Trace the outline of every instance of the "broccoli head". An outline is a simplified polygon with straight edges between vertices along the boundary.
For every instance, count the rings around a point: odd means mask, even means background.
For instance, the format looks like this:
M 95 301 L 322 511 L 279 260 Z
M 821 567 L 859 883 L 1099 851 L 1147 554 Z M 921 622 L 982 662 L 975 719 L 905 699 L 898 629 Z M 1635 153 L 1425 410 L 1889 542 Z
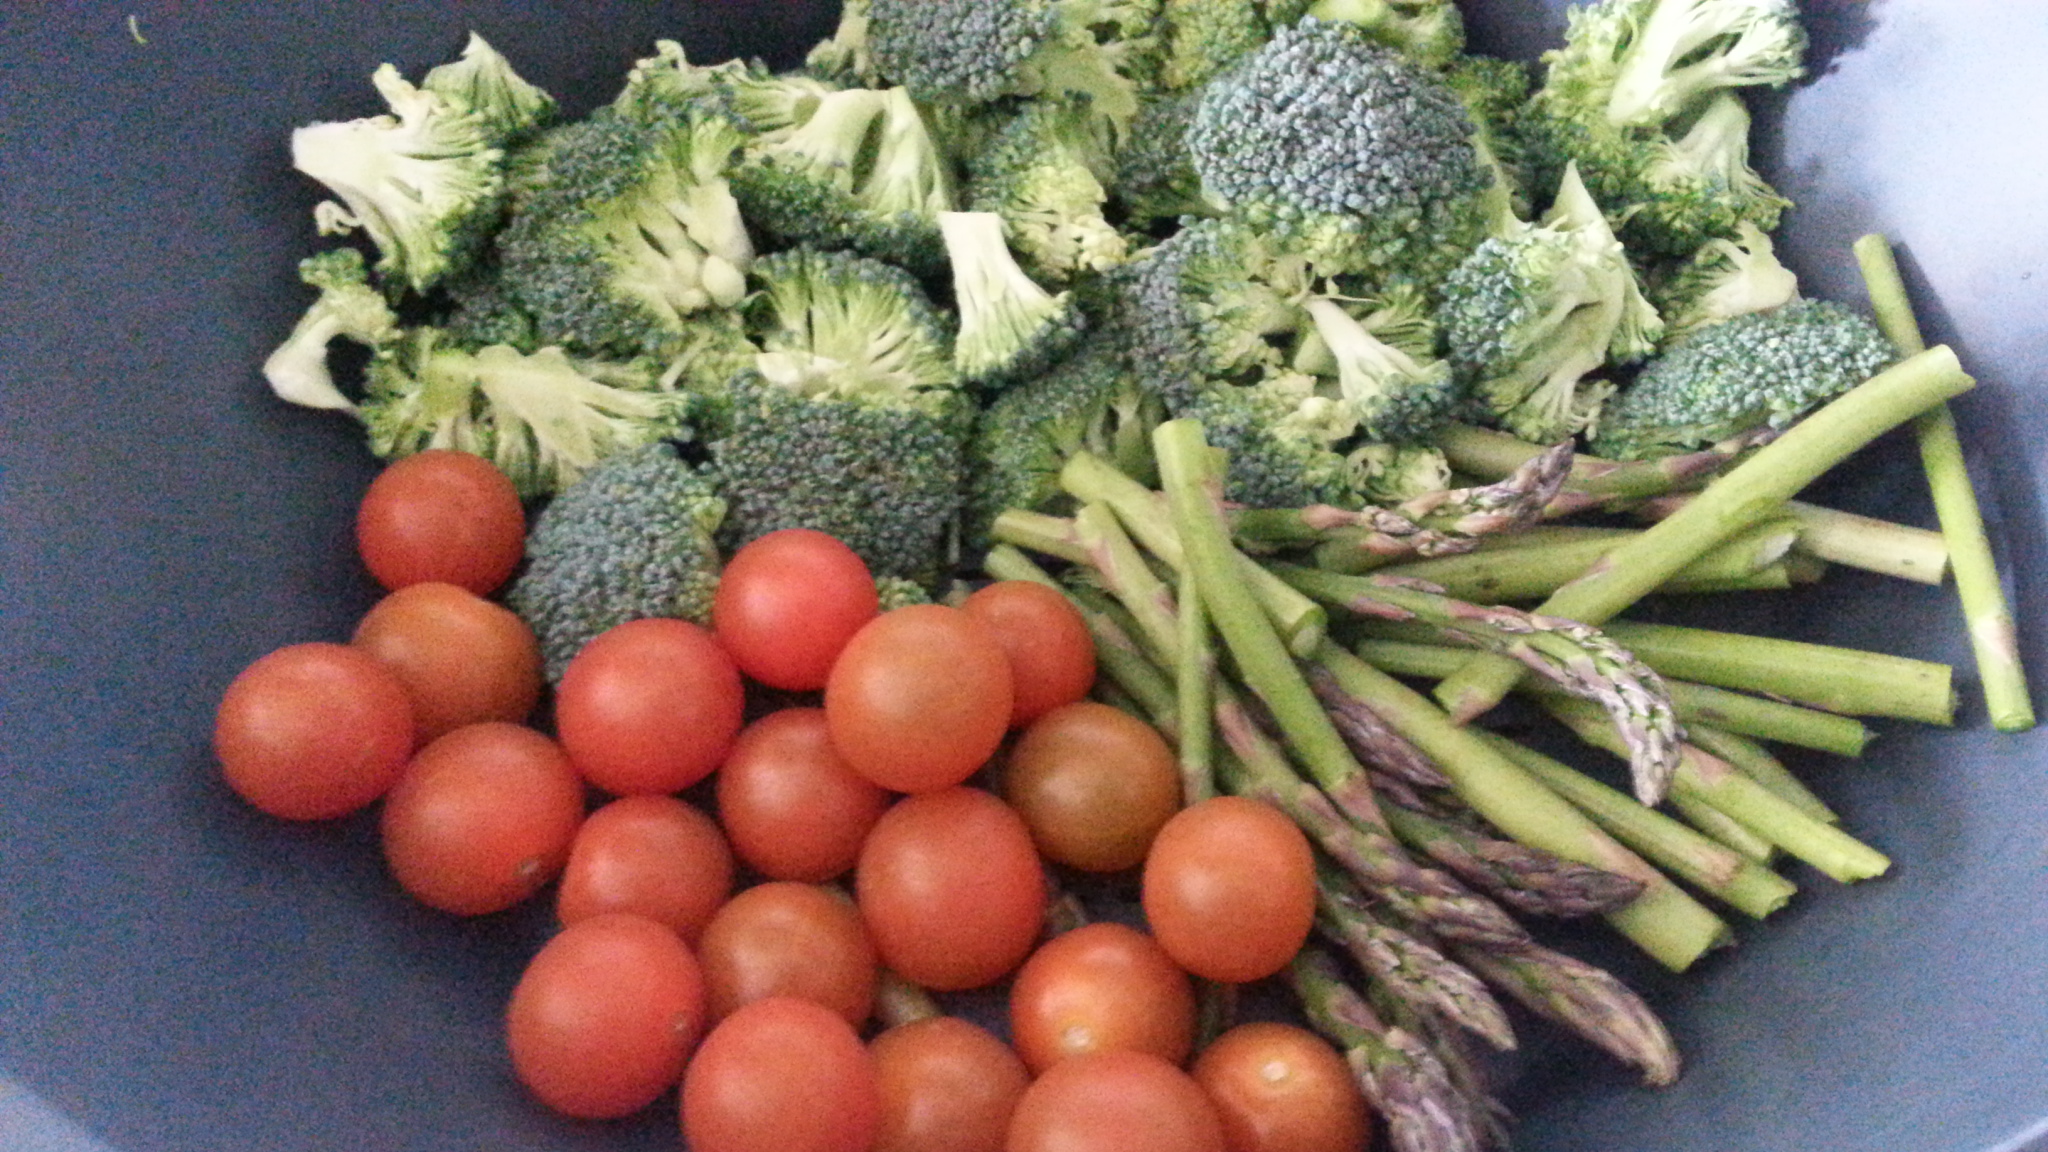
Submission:
M 1090 161 L 1101 151 L 1091 134 L 1086 106 L 1048 99 L 1027 102 L 970 162 L 969 200 L 972 211 L 999 214 L 1008 242 L 1031 272 L 1053 282 L 1064 282 L 1083 272 L 1099 272 L 1122 263 L 1127 256 L 1126 238 L 1102 217 L 1106 192 Z
M 1659 138 L 1640 170 L 1628 204 L 1620 205 L 1621 234 L 1634 250 L 1682 256 L 1692 252 L 1712 239 L 1733 237 L 1745 223 L 1772 232 L 1789 203 L 1749 166 L 1750 116 L 1739 95 L 1723 92 L 1709 100 L 1704 111 L 1680 139 Z M 1617 206 L 1606 203 L 1612 219 Z
M 806 393 L 827 392 L 843 395 L 952 387 L 956 383 L 945 324 L 913 277 L 890 265 L 846 253 L 798 249 L 762 258 L 754 272 L 763 287 L 748 306 L 761 351 L 756 367 L 772 382 Z
M 1069 292 L 1048 293 L 1021 270 L 1005 242 L 1002 217 L 989 212 L 947 212 L 938 217 L 951 265 L 955 302 L 959 315 L 959 331 L 954 348 L 954 363 L 963 381 L 992 389 L 1039 374 L 1070 350 L 1086 325 L 1082 313 Z
M 1627 20 L 1629 27 L 1606 104 L 1607 120 L 1616 125 L 1663 125 L 1688 111 L 1704 96 L 1720 89 L 1757 85 L 1779 87 L 1802 75 L 1807 38 L 1794 0 L 1640 0 L 1628 5 L 1609 0 L 1600 7 L 1617 9 L 1613 19 Z
M 1206 88 L 1185 139 L 1206 196 L 1232 214 L 1305 245 L 1328 272 L 1366 272 L 1432 284 L 1484 235 L 1483 193 L 1492 182 L 1472 146 L 1473 126 L 1458 98 L 1434 77 L 1350 25 L 1307 19 L 1285 30 Z
M 531 627 L 539 643 L 547 679 L 558 682 L 570 661 L 587 642 L 615 626 L 636 619 L 671 616 L 707 625 L 720 570 L 715 536 L 727 509 L 708 475 L 682 460 L 673 444 L 659 441 L 609 457 L 556 494 L 539 514 L 526 542 L 526 566 L 506 592 L 506 604 Z
M 1431 68 L 1446 68 L 1461 57 L 1465 46 L 1465 31 L 1461 13 L 1453 0 L 1316 0 L 1308 9 L 1308 15 L 1324 21 L 1345 22 L 1357 27 L 1373 40 L 1394 49 L 1418 63 Z
M 1812 408 L 1859 384 L 1896 359 L 1894 350 L 1871 321 L 1832 302 L 1802 300 L 1700 328 L 1644 367 L 1633 384 L 1609 407 L 1591 447 L 1604 456 L 1634 459 L 1690 450 L 1766 424 L 1783 428 Z
M 1118 320 L 1130 344 L 1133 367 L 1149 389 L 1161 395 L 1174 415 L 1202 380 L 1247 380 L 1282 362 L 1308 321 L 1301 305 L 1312 292 L 1314 280 L 1307 259 L 1268 233 L 1240 221 L 1215 219 L 1192 223 L 1133 263 Z
M 1202 423 L 1208 443 L 1227 452 L 1224 492 L 1226 499 L 1253 508 L 1288 508 L 1319 504 L 1356 507 L 1361 501 L 1361 468 L 1348 457 L 1346 445 L 1357 433 L 1357 422 L 1341 399 L 1326 395 L 1315 376 L 1283 369 L 1269 369 L 1247 385 L 1209 381 L 1171 413 L 1178 418 L 1192 418 Z
M 1367 439 L 1379 442 L 1408 442 L 1422 439 L 1459 414 L 1465 403 L 1465 393 L 1446 362 L 1432 358 L 1418 359 L 1379 338 L 1332 299 L 1314 299 L 1306 306 L 1315 326 L 1318 344 L 1329 364 L 1323 374 L 1336 376 L 1337 392 Z M 1296 368 L 1303 367 L 1303 359 L 1297 356 Z
M 390 346 L 400 335 L 398 318 L 382 294 L 370 285 L 362 254 L 353 248 L 339 248 L 304 259 L 299 264 L 300 280 L 320 293 L 285 340 L 266 360 L 262 372 L 275 394 L 286 401 L 308 407 L 353 411 L 356 405 L 337 389 L 327 363 L 328 347 L 335 338 L 347 338 L 374 351 Z
M 471 110 L 494 146 L 511 147 L 548 125 L 556 113 L 556 103 L 549 94 L 519 77 L 505 58 L 473 31 L 459 60 L 431 68 L 422 79 L 420 89 L 436 93 L 452 103 Z
M 1175 92 L 1197 89 L 1269 41 L 1274 27 L 1267 22 L 1267 5 L 1258 0 L 1163 0 L 1160 11 L 1157 83 L 1160 88 Z
M 1745 221 L 1737 227 L 1735 238 L 1708 241 L 1685 262 L 1662 272 L 1648 287 L 1650 299 L 1666 322 L 1666 341 L 1675 340 L 1700 327 L 1750 313 L 1778 307 L 1798 298 L 1798 277 L 1775 257 L 1772 240 L 1754 224 Z
M 1195 171 L 1184 142 L 1200 100 L 1200 91 L 1180 93 L 1148 94 L 1141 100 L 1127 140 L 1116 150 L 1110 191 L 1128 220 L 1140 226 L 1156 220 L 1174 220 L 1182 216 L 1213 213 L 1213 208 L 1203 199 L 1200 177 Z

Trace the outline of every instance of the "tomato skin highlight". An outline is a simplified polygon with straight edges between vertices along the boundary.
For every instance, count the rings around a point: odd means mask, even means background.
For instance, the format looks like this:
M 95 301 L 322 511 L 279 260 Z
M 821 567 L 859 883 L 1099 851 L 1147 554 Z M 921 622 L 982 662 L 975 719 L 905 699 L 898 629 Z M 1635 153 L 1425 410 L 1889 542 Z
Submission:
M 493 722 L 460 728 L 431 743 L 415 755 L 385 799 L 381 820 L 382 847 L 389 867 L 403 889 L 429 906 L 458 915 L 480 915 L 503 910 L 528 898 L 562 871 L 584 813 L 584 788 L 560 747 L 538 732 L 517 725 Z
M 1367 1104 L 1345 1058 L 1321 1036 L 1296 1026 L 1272 1022 L 1252 1022 L 1228 1029 L 1205 1049 L 1190 1072 L 1216 1105 L 1231 1152 L 1367 1152 L 1372 1134 Z
M 703 986 L 697 964 L 686 945 L 668 928 L 644 917 L 615 913 L 592 917 L 565 928 L 537 951 L 515 988 L 506 1012 L 508 1044 L 516 1076 L 537 1098 L 558 1112 L 585 1119 L 615 1119 L 641 1110 L 680 1080 L 689 1054 L 705 1029 Z
M 958 1017 L 938 1015 L 884 1031 L 868 1044 L 880 1078 L 882 1102 L 880 1131 L 871 1152 L 1001 1152 L 1011 1116 L 1031 1077 L 1013 1050 L 990 1032 Z
M 1007 1138 L 1006 1152 L 1226 1152 L 1222 1126 L 1212 1102 L 1189 1075 L 1150 1053 L 1120 1050 L 1097 1053 L 1060 1062 L 1041 1074 L 1018 1102 Z
M 705 972 L 710 1018 L 719 1021 L 747 1003 L 771 997 L 795 997 L 827 1007 L 858 1028 L 872 1012 L 877 982 L 876 953 L 858 911 L 842 894 L 810 884 L 774 881 L 743 890 L 719 909 L 705 929 L 697 951 Z
M 1142 875 L 1142 902 L 1148 924 L 1167 953 L 1192 974 L 1218 982 L 1242 983 L 1272 975 L 1285 966 L 1305 943 L 1313 923 L 1316 904 L 1313 852 L 1305 835 L 1287 817 L 1269 805 L 1240 797 L 1222 796 L 1191 806 L 1170 819 L 1155 838 Z
M 736 854 L 752 868 L 772 879 L 823 883 L 852 869 L 866 836 L 892 800 L 889 793 L 849 767 L 832 744 L 824 711 L 814 708 L 786 708 L 763 717 L 742 730 L 715 778 L 718 810 Z
M 854 877 L 858 905 L 884 965 L 913 983 L 937 991 L 956 991 L 988 984 L 1011 972 L 1029 953 L 1039 934 L 1047 904 L 1044 873 L 1021 818 L 994 796 L 965 786 L 903 798 L 883 816 L 865 842 Z
M 1011 665 L 1013 684 L 1012 727 L 1022 727 L 1055 708 L 1083 699 L 1093 685 L 1096 670 L 1094 642 L 1079 611 L 1060 592 L 1035 582 L 1014 580 L 993 582 L 975 591 L 961 605 L 962 610 L 984 623 L 996 637 Z
M 1191 981 L 1156 942 L 1142 932 L 1115 922 L 1096 922 L 1068 931 L 1042 944 L 1017 972 L 1009 997 L 1011 1031 L 1018 1053 L 1034 1073 L 1041 1073 L 1059 1061 L 1106 1050 L 1142 1050 L 1179 1066 L 1193 1050 L 1197 1008 Z
M 486 596 L 504 584 L 522 559 L 525 530 L 524 510 L 515 486 L 495 465 L 475 454 L 447 449 L 430 449 L 391 462 L 372 480 L 358 509 L 355 527 L 359 553 L 374 579 L 392 592 L 416 583 L 436 581 L 449 583 Z
M 934 604 L 903 607 L 878 617 L 853 636 L 834 665 L 825 688 L 824 706 L 834 746 L 850 766 L 879 786 L 898 792 L 928 792 L 961 784 L 994 754 L 1007 731 L 1013 698 L 1009 661 L 992 633 L 978 621 L 958 609 Z
M 304 643 L 279 648 L 248 665 L 226 688 L 216 713 L 213 746 L 226 783 L 244 800 L 272 816 L 293 820 L 328 820 L 360 810 L 387 792 L 402 774 L 416 738 L 412 707 L 401 679 L 389 668 L 361 650 L 332 643 Z
M 821 689 L 846 642 L 879 613 L 879 594 L 868 566 L 848 546 L 826 533 L 794 527 L 769 533 L 737 549 L 723 568 L 712 605 L 712 627 L 719 640 L 747 676 L 770 687 L 799 691 Z
M 1087 700 L 1056 707 L 1026 728 L 1005 759 L 1002 792 L 1024 818 L 1040 851 L 1050 860 L 1087 872 L 1117 872 L 1142 864 L 1155 834 L 1181 808 L 1182 786 L 1176 756 L 1154 727 L 1113 707 Z
M 881 1092 L 874 1062 L 852 1027 L 832 1011 L 801 999 L 773 997 L 743 1006 L 712 1029 L 685 1071 L 679 1100 L 683 1139 L 691 1152 L 868 1152 L 880 1124 Z
M 389 665 L 406 687 L 422 745 L 464 724 L 488 721 L 525 722 L 539 699 L 542 681 L 540 648 L 530 628 L 513 612 L 454 584 L 433 581 L 410 584 L 382 598 L 358 624 L 350 643 Z
M 625 622 L 595 637 L 571 660 L 556 691 L 555 717 L 559 738 L 579 772 L 592 784 L 615 795 L 674 793 L 689 787 L 710 774 L 725 756 L 741 726 L 744 698 L 738 669 L 706 630 L 684 620 L 657 618 Z
M 732 892 L 735 868 L 733 854 L 715 820 L 683 801 L 669 796 L 633 796 L 613 800 L 589 814 L 576 832 L 557 892 L 557 916 L 565 926 L 603 913 L 635 913 L 663 923 L 694 948 L 709 920 Z

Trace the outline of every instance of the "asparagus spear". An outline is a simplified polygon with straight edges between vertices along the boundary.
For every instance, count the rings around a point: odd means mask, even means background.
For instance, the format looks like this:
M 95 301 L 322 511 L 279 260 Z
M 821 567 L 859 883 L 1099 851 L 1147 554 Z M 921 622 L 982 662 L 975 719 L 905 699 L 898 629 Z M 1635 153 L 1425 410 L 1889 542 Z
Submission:
M 1643 882 L 1558 857 L 1551 853 L 1495 837 L 1403 807 L 1391 806 L 1385 810 L 1390 825 L 1401 840 L 1434 860 L 1475 887 L 1526 913 L 1559 917 L 1581 917 L 1614 911 L 1642 895 Z
M 1945 580 L 1950 564 L 1948 545 L 1940 533 L 1828 508 L 1797 500 L 1787 500 L 1779 511 L 1798 524 L 1797 550 L 1814 558 L 1921 583 L 1939 585 Z M 1634 515 L 1650 521 L 1665 519 L 1694 498 L 1690 493 L 1647 499 L 1633 508 Z
M 1506 1013 L 1477 976 L 1415 936 L 1374 917 L 1364 896 L 1342 875 L 1325 869 L 1319 880 L 1317 928 L 1323 936 L 1344 949 L 1359 967 L 1395 996 L 1442 1015 L 1483 1038 L 1499 1050 L 1512 1050 L 1517 1042 Z
M 1956 703 L 1951 669 L 1944 665 L 1878 653 L 1773 638 L 1631 621 L 1608 621 L 1606 633 L 1666 676 L 1722 687 L 1772 695 L 1816 708 L 1859 716 L 1891 717 L 1941 725 L 1952 724 Z
M 1484 603 L 1541 599 L 1584 572 L 1587 568 L 1636 534 L 1624 530 L 1546 545 L 1475 551 L 1461 555 L 1392 565 L 1378 570 L 1378 574 L 1422 581 L 1442 588 L 1447 595 Z M 1798 537 L 1798 525 L 1787 517 L 1761 522 L 1693 561 L 1657 590 L 1664 592 L 1681 592 L 1702 587 L 1713 588 L 1757 574 L 1783 559 Z
M 1956 583 L 1993 726 L 2002 731 L 2023 731 L 2034 726 L 2035 717 L 2020 653 L 2015 622 L 2002 587 L 1969 474 L 1952 409 L 1945 403 L 1928 410 L 1915 422 L 1919 448 L 1956 579 Z M 1853 245 L 1881 328 L 1902 354 L 1913 355 L 1925 346 L 1890 244 L 1881 234 L 1869 234 Z
M 1770 791 L 1810 816 L 1831 824 L 1840 824 L 1839 817 L 1780 761 L 1761 745 L 1738 734 L 1705 725 L 1695 725 L 1688 729 L 1688 738 L 1704 750 L 1723 759 Z
M 1559 952 L 1533 945 L 1519 952 L 1500 953 L 1467 947 L 1454 949 L 1458 959 L 1535 1012 L 1565 1026 L 1622 1061 L 1642 1070 L 1646 1084 L 1663 1087 L 1676 1081 L 1680 1068 L 1680 1056 L 1669 1032 L 1641 998 L 1606 971 Z
M 1708 837 L 1763 866 L 1769 867 L 1774 863 L 1778 854 L 1777 846 L 1768 839 L 1750 830 L 1743 824 L 1690 791 L 1678 791 L 1669 798 L 1669 805 L 1684 822 Z
M 1177 590 L 1180 659 L 1175 667 L 1176 703 L 1178 714 L 1177 759 L 1182 778 L 1183 803 L 1191 806 L 1215 794 L 1213 758 L 1213 682 L 1217 670 L 1207 613 L 1191 569 L 1181 570 Z

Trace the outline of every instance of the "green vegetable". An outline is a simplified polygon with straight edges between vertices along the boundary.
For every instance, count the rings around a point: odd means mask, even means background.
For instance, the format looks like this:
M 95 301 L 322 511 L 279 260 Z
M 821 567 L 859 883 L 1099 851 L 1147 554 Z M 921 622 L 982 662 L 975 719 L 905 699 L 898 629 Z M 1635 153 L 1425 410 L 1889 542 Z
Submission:
M 370 285 L 362 254 L 351 248 L 331 250 L 302 260 L 299 265 L 300 280 L 320 293 L 285 340 L 264 362 L 263 372 L 273 391 L 282 399 L 307 407 L 353 410 L 355 405 L 336 387 L 327 363 L 327 349 L 335 338 L 346 338 L 375 351 L 397 340 L 400 330 L 397 316 L 381 293 Z
M 945 212 L 937 217 L 951 266 L 955 303 L 959 313 L 959 332 L 954 349 L 954 363 L 963 381 L 992 388 L 1040 374 L 1071 349 L 1086 323 L 1070 293 L 1051 294 L 1028 277 L 1017 264 L 1004 238 L 1004 218 L 989 212 Z
M 1028 103 L 970 158 L 968 201 L 973 211 L 997 213 L 1002 219 L 1006 240 L 1032 274 L 1062 284 L 1083 273 L 1099 272 L 1123 263 L 1127 256 L 1127 239 L 1102 216 L 1107 193 L 1094 171 L 1104 164 L 1103 148 L 1092 132 L 1086 103 L 1039 100 Z

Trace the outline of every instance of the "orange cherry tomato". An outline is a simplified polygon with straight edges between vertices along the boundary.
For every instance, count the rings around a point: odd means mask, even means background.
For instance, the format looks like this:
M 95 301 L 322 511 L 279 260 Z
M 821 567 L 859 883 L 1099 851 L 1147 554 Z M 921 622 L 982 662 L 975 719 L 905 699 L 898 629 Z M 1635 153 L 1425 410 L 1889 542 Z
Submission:
M 360 810 L 385 793 L 401 775 L 414 743 L 415 724 L 404 684 L 394 672 L 368 654 L 348 646 L 308 642 L 279 649 L 255 661 L 230 683 L 217 710 L 213 744 L 227 784 L 246 801 L 270 815 L 293 820 L 329 819 Z
M 525 532 L 524 509 L 513 483 L 489 461 L 467 452 L 433 449 L 393 461 L 372 480 L 358 509 L 356 530 L 359 552 L 372 575 L 385 589 L 396 590 L 420 582 L 441 581 L 487 596 L 508 580 L 522 558 Z
M 901 792 L 925 792 L 950 787 L 967 779 L 996 751 L 1008 726 L 1013 703 L 1009 661 L 991 631 L 963 611 L 940 605 L 915 605 L 888 612 L 863 627 L 844 648 L 825 687 L 824 706 L 834 745 L 852 768 L 882 787 Z
M 959 1017 L 937 1016 L 885 1030 L 868 1044 L 880 1078 L 882 1102 L 880 1131 L 871 1152 L 1001 1152 L 1014 1108 L 1031 1080 L 1019 1056 L 993 1034 Z
M 1186 808 L 1161 827 L 1144 864 L 1141 896 L 1148 924 L 1167 953 L 1192 974 L 1220 982 L 1246 982 L 1274 974 L 1287 965 L 1305 942 L 1313 923 L 1316 905 L 1314 857 L 1308 839 L 1290 819 L 1266 803 L 1225 795 Z
M 834 662 L 850 638 L 879 613 L 879 594 L 867 564 L 846 545 L 830 535 L 810 529 L 793 528 L 771 532 L 744 545 L 734 553 L 723 568 L 712 606 L 712 629 L 746 675 L 770 687 L 800 691 L 823 689 Z
M 457 585 L 422 581 L 392 592 L 372 607 L 358 625 L 351 642 L 389 666 L 403 682 L 413 706 L 420 744 L 466 724 L 488 721 L 525 722 L 538 700 L 542 683 L 540 650 L 531 629 L 516 614 Z
M 1039 1076 L 1016 1105 L 1005 1152 L 1226 1152 L 1222 1126 L 1213 1104 L 1190 1076 L 1169 1062 L 1149 1053 L 1114 1049 L 1059 1062 Z
M 1035 1074 L 1062 1060 L 1100 1051 L 1127 1049 L 1148 1052 L 1178 1066 L 1192 1051 L 1196 1021 L 1196 999 L 1189 979 L 1152 937 L 1116 922 L 1096 922 L 1060 934 L 1039 947 L 1017 972 L 1009 997 L 1011 1031 L 1018 1053 Z
M 557 916 L 566 926 L 603 913 L 630 912 L 657 920 L 694 946 L 707 923 L 732 892 L 735 867 L 733 855 L 716 821 L 683 801 L 669 796 L 630 796 L 609 802 L 587 816 L 575 835 L 557 893 Z
M 1002 781 L 1003 796 L 1024 818 L 1040 851 L 1050 860 L 1085 871 L 1112 872 L 1139 866 L 1159 829 L 1181 808 L 1182 786 L 1176 756 L 1154 727 L 1110 706 L 1082 700 L 1052 709 L 1026 728 L 1005 759 Z
M 1307 1029 L 1275 1022 L 1253 1022 L 1230 1028 L 1203 1050 L 1191 1072 L 1216 1105 L 1232 1152 L 1367 1152 L 1372 1131 L 1366 1102 L 1348 1063 L 1329 1043 Z
M 742 730 L 715 777 L 718 812 L 738 856 L 758 872 L 773 879 L 823 882 L 841 875 L 855 864 L 863 841 L 890 802 L 891 794 L 849 767 L 832 744 L 824 711 L 814 708 L 786 708 L 763 717 Z
M 704 1040 L 685 1072 L 680 1099 L 680 1121 L 685 1144 L 693 1152 L 869 1152 L 880 1124 L 881 1094 L 875 1063 L 850 1024 L 827 1008 L 793 997 L 772 997 L 745 1005 L 719 1023 Z
M 1095 679 L 1095 644 L 1079 611 L 1058 590 L 1030 581 L 998 581 L 975 591 L 961 604 L 962 610 L 982 621 L 995 635 L 1010 662 L 1013 675 L 1012 727 L 1021 727 L 1057 707 L 1085 698 Z
M 726 754 L 741 726 L 744 702 L 743 687 L 736 666 L 705 629 L 679 619 L 653 618 L 630 621 L 609 629 L 586 644 L 568 664 L 555 695 L 555 719 L 559 738 L 579 772 L 592 784 L 616 795 L 672 793 L 689 787 L 709 775 Z
M 857 908 L 839 892 L 809 884 L 775 881 L 750 888 L 733 897 L 712 918 L 699 940 L 698 953 L 705 971 L 711 1018 L 721 1020 L 744 1004 L 774 996 L 789 996 L 809 1000 L 835 1011 L 856 1028 L 866 1021 L 873 1007 L 877 979 L 876 954 Z

